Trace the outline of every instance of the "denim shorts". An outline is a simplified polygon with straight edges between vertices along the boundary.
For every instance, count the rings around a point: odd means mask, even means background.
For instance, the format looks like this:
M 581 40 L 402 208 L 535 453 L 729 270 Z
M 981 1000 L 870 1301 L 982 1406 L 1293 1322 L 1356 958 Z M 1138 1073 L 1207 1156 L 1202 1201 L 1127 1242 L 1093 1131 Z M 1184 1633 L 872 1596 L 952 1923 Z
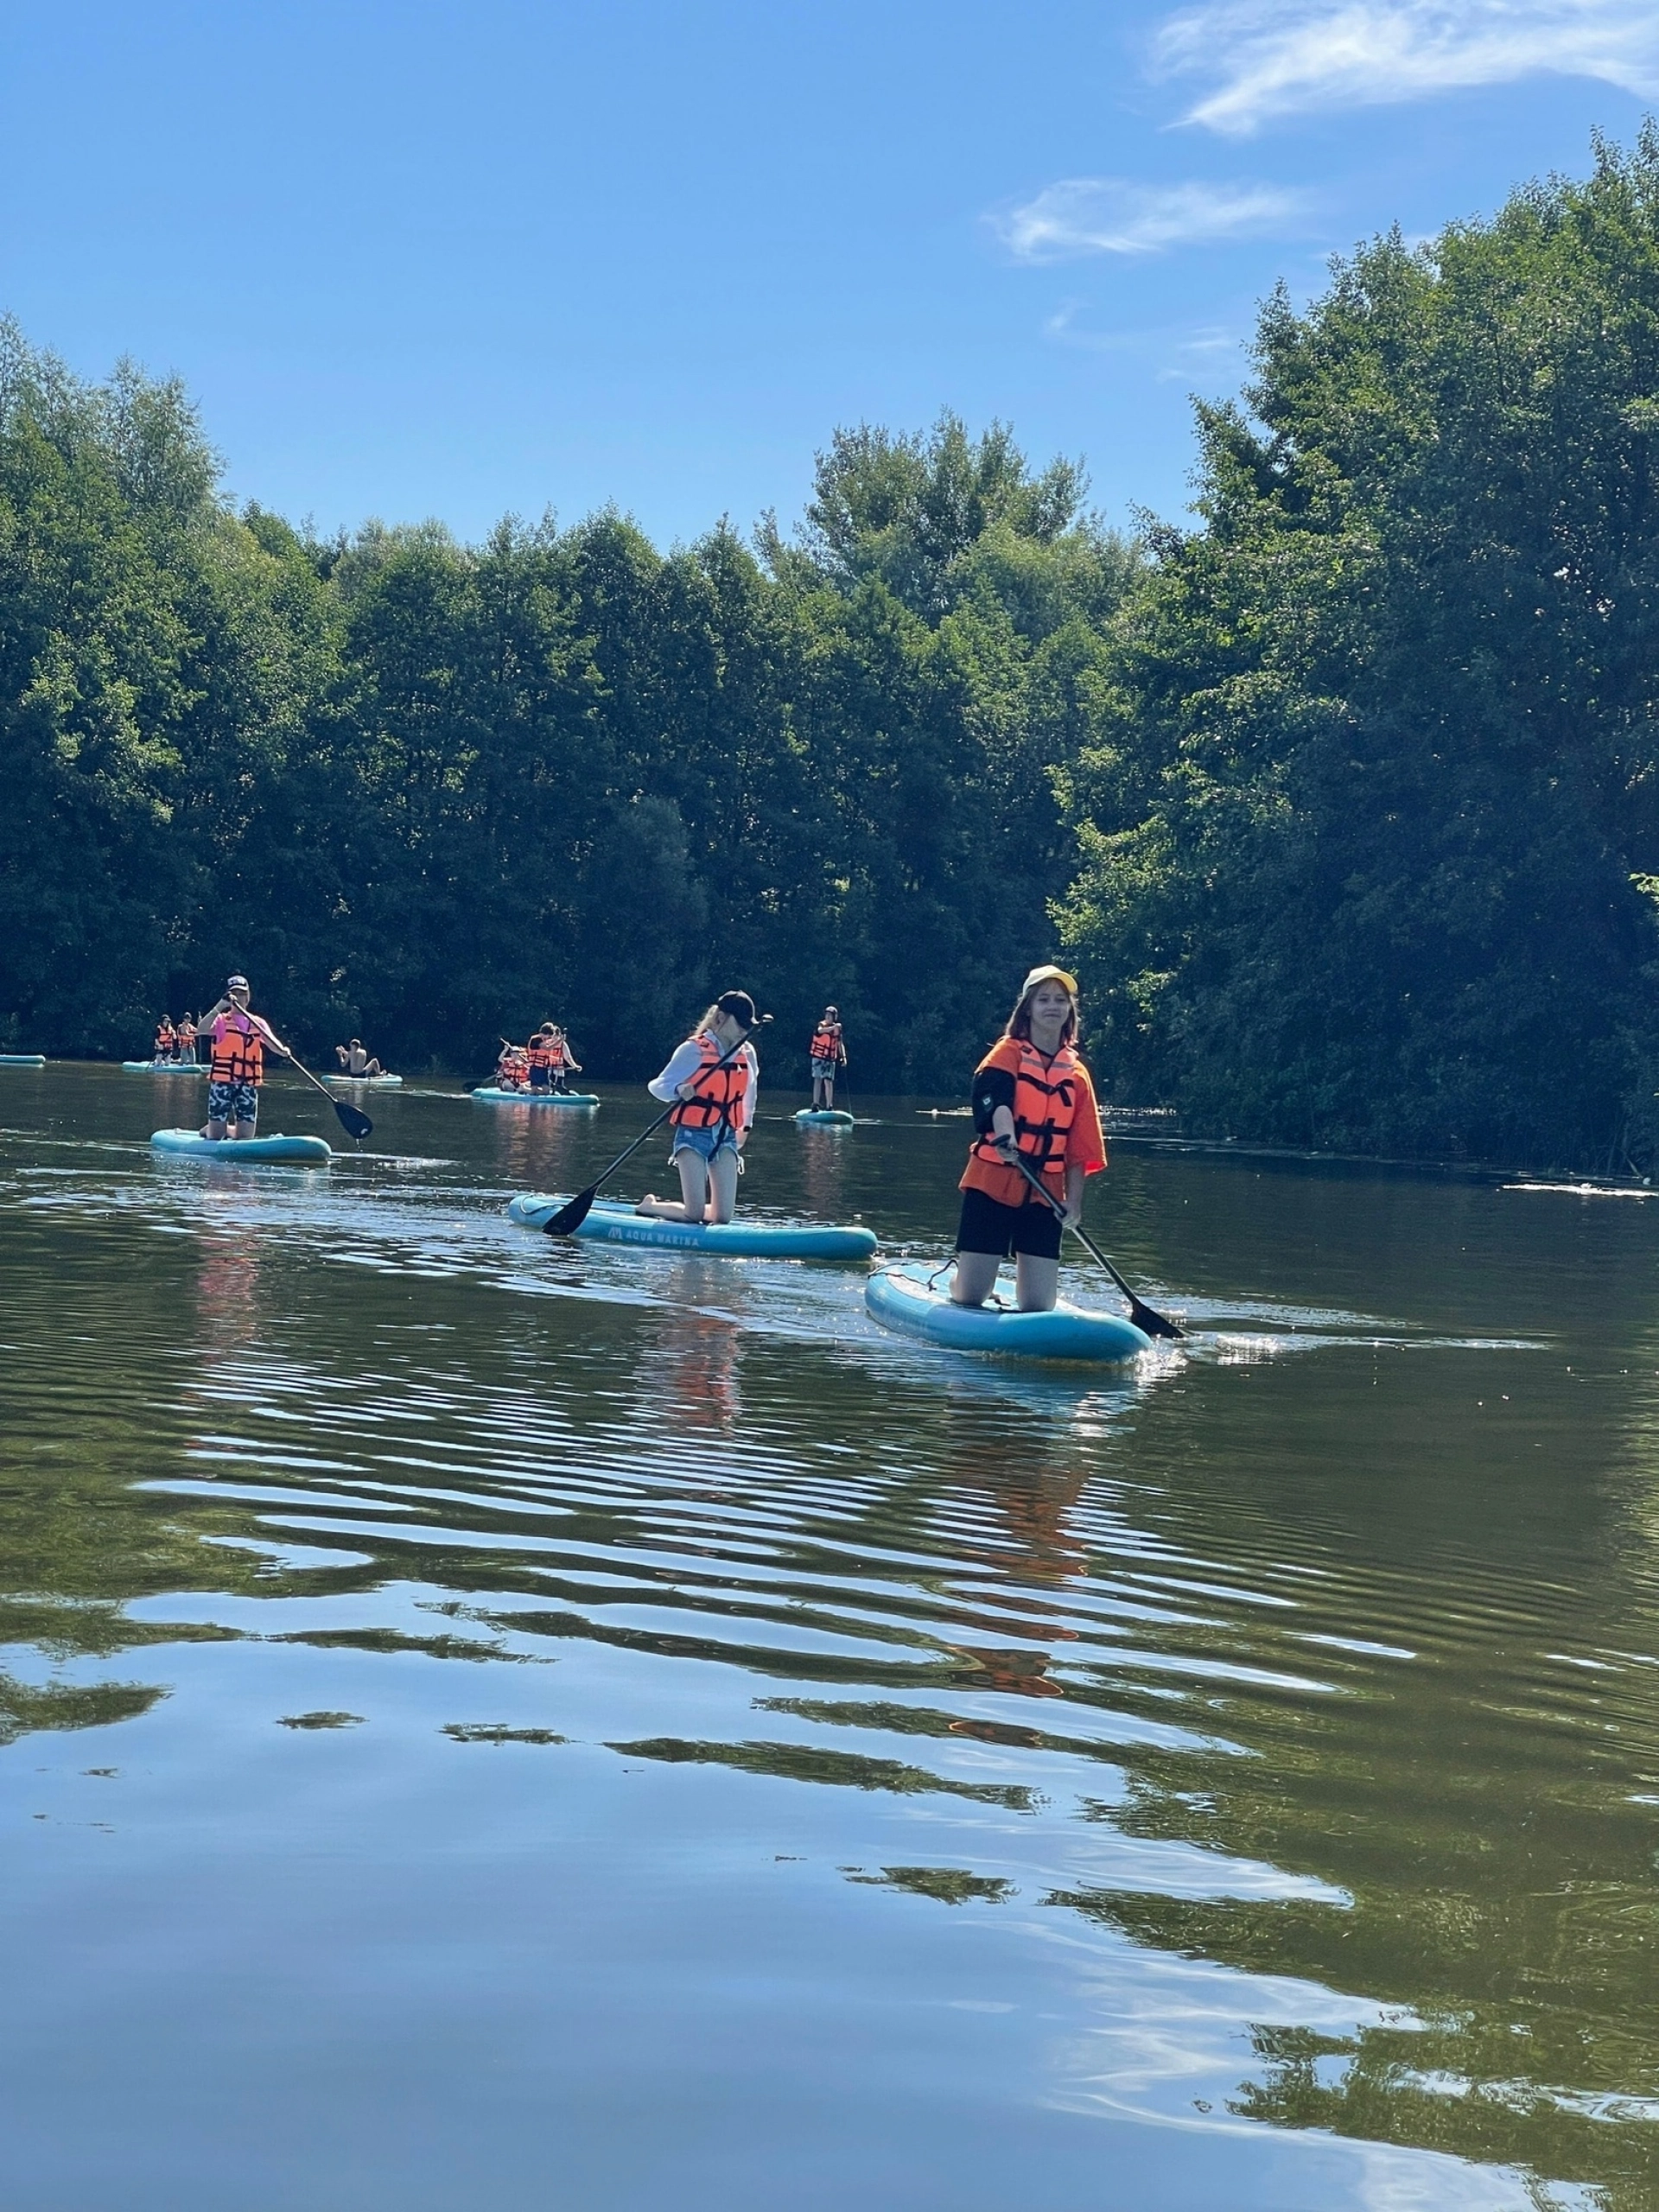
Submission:
M 682 1125 L 676 1127 L 671 1156 L 671 1160 L 683 1150 L 691 1149 L 710 1162 L 721 1150 L 736 1151 L 735 1137 L 729 1125 L 722 1122 L 706 1128 L 696 1128 Z
M 257 1085 L 246 1081 L 231 1082 L 211 1081 L 208 1085 L 207 1110 L 208 1120 L 253 1124 L 257 1120 L 258 1096 Z

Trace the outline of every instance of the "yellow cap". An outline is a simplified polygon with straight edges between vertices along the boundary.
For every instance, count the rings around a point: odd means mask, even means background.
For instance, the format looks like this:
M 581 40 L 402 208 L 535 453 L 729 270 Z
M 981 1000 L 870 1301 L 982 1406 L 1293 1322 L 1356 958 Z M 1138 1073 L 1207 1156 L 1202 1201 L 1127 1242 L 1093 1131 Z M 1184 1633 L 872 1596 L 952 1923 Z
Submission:
M 1072 975 L 1054 964 L 1043 964 L 1032 969 L 1025 979 L 1020 994 L 1022 999 L 1040 984 L 1051 981 L 1058 982 L 1075 999 L 1078 995 L 1078 983 Z

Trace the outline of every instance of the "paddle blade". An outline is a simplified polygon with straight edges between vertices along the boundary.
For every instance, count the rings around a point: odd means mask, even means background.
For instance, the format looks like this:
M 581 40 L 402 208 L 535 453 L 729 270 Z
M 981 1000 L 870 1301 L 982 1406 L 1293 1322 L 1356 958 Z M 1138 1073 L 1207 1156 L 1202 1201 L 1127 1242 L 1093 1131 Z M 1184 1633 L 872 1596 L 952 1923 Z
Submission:
M 1131 1293 L 1129 1296 L 1131 1321 L 1150 1338 L 1183 1340 L 1185 1333 L 1178 1325 L 1160 1314 Z
M 349 1103 L 337 1100 L 332 1102 L 337 1116 L 345 1130 L 356 1141 L 359 1142 L 372 1134 L 373 1125 L 368 1116 Z
M 596 1185 L 580 1192 L 543 1224 L 543 1232 L 550 1236 L 561 1236 L 573 1235 L 585 1219 L 594 1200 L 597 1189 Z

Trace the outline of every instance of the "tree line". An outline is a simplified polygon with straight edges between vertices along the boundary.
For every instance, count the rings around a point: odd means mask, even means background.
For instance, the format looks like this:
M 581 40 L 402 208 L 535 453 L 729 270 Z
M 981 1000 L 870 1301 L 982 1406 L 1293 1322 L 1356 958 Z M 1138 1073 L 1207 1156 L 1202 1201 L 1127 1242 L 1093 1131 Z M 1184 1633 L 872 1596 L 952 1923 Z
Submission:
M 840 1005 L 867 1089 L 958 1089 L 1026 966 L 1064 946 L 1085 978 L 1092 1059 L 1119 1101 L 1177 1104 L 1194 1129 L 1301 1145 L 1618 1166 L 1651 1158 L 1659 1070 L 1659 140 L 1649 128 L 1629 153 L 1599 145 L 1590 177 L 1524 188 L 1499 213 L 1414 248 L 1388 235 L 1339 263 L 1312 306 L 1267 302 L 1250 385 L 1236 404 L 1201 406 L 1195 518 L 1123 540 L 1094 518 L 1076 464 L 1033 468 L 1006 428 L 837 433 L 801 521 L 662 554 L 620 513 L 500 527 L 471 547 L 434 524 L 321 538 L 255 506 L 235 512 L 188 395 L 127 366 L 92 385 L 0 324 L 0 1021 L 7 1041 L 58 1053 L 130 1054 L 160 1010 L 200 1004 L 235 965 L 298 1042 L 360 1032 L 392 1061 L 481 1070 L 501 1035 L 556 1015 L 601 1077 L 652 1069 L 712 991 L 741 984 L 779 1017 L 780 1068 L 826 999 Z

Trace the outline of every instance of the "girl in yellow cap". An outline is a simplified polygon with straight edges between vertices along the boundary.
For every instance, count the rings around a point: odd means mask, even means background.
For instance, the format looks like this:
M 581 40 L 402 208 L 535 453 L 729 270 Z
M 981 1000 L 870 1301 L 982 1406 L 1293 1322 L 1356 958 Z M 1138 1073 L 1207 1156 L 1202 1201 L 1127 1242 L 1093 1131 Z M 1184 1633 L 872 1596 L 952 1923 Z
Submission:
M 1029 1183 L 1016 1160 L 1034 1175 L 1071 1225 L 1080 1220 L 1084 1179 L 1105 1167 L 1107 1160 L 1093 1084 L 1074 1047 L 1079 1022 L 1076 978 L 1058 967 L 1044 964 L 1029 972 L 1002 1034 L 976 1070 L 971 1097 L 976 1135 L 959 1186 L 963 1194 L 951 1297 L 957 1303 L 979 1306 L 991 1294 L 1001 1261 L 1015 1260 L 1017 1303 L 1021 1311 L 1046 1311 L 1056 1304 L 1063 1219 Z

